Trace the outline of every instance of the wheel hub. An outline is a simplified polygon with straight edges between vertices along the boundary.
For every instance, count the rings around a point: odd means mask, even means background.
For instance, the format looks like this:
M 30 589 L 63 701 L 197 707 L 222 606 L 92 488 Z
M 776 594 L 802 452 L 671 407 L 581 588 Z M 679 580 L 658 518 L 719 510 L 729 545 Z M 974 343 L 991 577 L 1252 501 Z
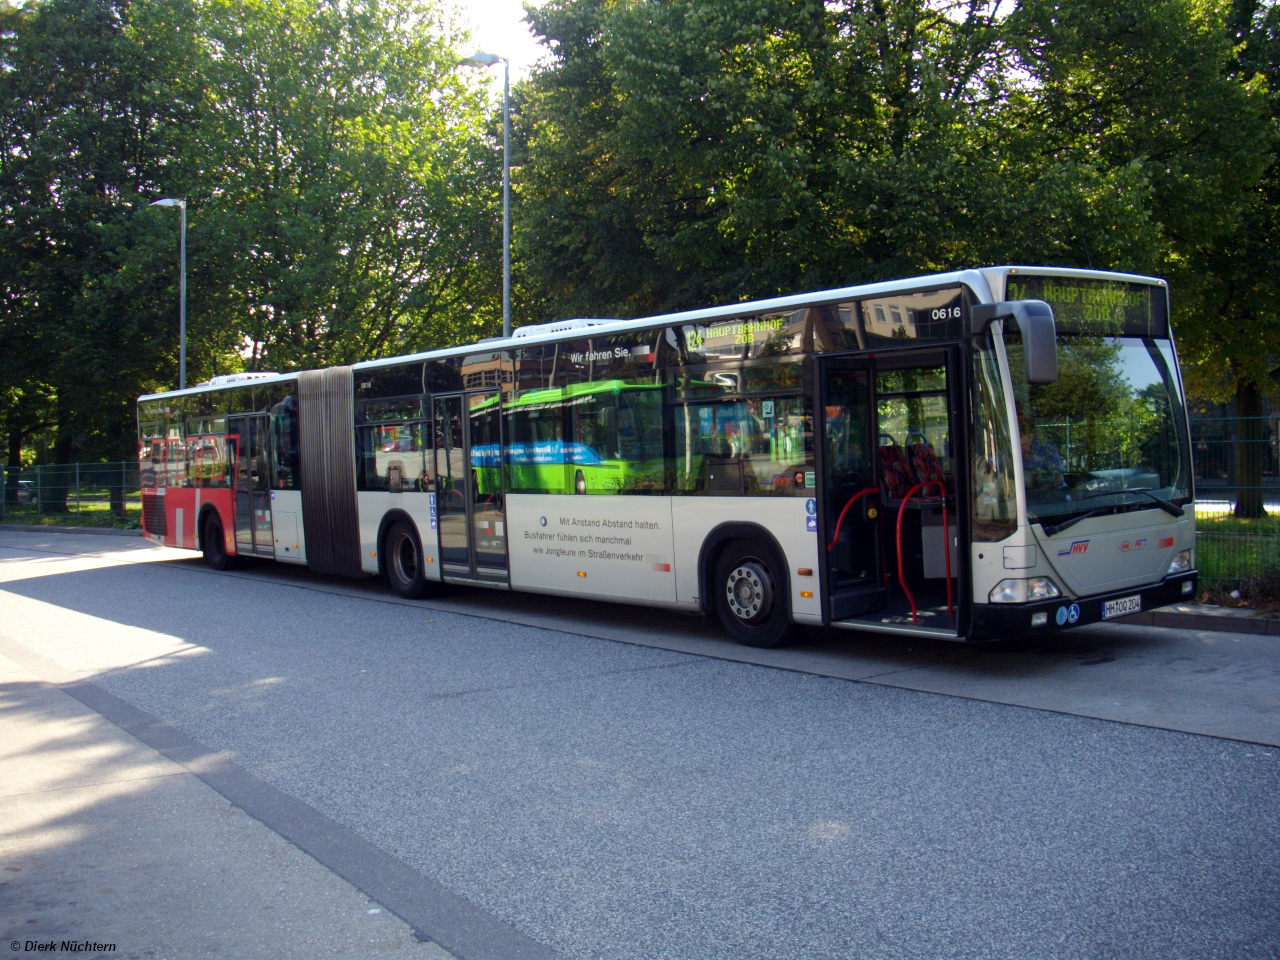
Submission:
M 752 621 L 768 615 L 772 607 L 773 595 L 772 583 L 768 573 L 760 564 L 749 560 L 735 567 L 727 579 L 726 590 L 729 609 L 739 620 Z
M 395 552 L 396 562 L 399 574 L 406 583 L 412 581 L 416 575 L 417 561 L 415 546 L 406 538 L 401 538 L 398 548 Z

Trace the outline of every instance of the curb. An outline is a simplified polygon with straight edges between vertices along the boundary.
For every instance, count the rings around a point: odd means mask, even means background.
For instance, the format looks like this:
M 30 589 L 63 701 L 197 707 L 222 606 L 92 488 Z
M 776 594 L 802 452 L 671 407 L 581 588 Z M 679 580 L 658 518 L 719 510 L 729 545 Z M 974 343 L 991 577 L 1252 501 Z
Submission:
M 7 530 L 44 533 L 49 532 L 72 534 L 79 534 L 117 536 L 142 536 L 142 530 L 125 530 L 113 528 L 87 527 L 80 527 L 68 525 L 27 525 L 0 523 L 0 532 Z
M 1280 620 L 1262 616 L 1253 611 L 1210 605 L 1179 604 L 1116 619 L 1114 623 L 1181 629 L 1190 629 L 1261 635 L 1280 636 Z

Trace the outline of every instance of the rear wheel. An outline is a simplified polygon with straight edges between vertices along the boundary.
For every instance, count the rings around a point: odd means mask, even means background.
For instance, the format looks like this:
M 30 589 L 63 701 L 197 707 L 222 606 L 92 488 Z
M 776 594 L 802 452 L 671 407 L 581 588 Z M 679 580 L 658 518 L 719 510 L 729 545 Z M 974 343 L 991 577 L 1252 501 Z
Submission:
M 389 586 L 401 597 L 412 599 L 422 598 L 429 589 L 426 579 L 423 555 L 418 535 L 412 525 L 404 521 L 396 521 L 386 535 L 384 554 L 385 575 Z
M 216 513 L 209 513 L 204 522 L 201 537 L 202 552 L 206 563 L 215 570 L 228 570 L 235 566 L 236 559 L 227 553 L 224 532 L 220 519 Z
M 717 563 L 712 587 L 719 620 L 729 635 L 739 643 L 755 647 L 773 647 L 789 638 L 793 631 L 784 594 L 783 568 L 773 550 L 754 540 L 734 540 L 726 546 Z

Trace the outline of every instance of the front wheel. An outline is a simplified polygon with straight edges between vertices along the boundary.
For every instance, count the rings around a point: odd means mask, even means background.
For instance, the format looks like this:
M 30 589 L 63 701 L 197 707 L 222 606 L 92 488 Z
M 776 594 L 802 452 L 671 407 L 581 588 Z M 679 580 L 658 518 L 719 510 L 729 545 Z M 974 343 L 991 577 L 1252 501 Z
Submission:
M 726 632 L 737 642 L 754 647 L 774 647 L 790 637 L 792 630 L 785 596 L 782 592 L 785 582 L 781 574 L 782 568 L 773 551 L 753 540 L 736 540 L 726 546 L 716 566 L 713 587 L 717 615 Z
M 227 554 L 224 531 L 219 517 L 211 512 L 204 522 L 201 538 L 202 553 L 207 564 L 212 568 L 219 571 L 223 571 L 234 568 L 237 559 Z
M 403 520 L 393 524 L 386 537 L 384 557 L 386 579 L 390 587 L 401 597 L 415 599 L 423 597 L 429 589 L 426 579 L 421 546 L 415 529 Z

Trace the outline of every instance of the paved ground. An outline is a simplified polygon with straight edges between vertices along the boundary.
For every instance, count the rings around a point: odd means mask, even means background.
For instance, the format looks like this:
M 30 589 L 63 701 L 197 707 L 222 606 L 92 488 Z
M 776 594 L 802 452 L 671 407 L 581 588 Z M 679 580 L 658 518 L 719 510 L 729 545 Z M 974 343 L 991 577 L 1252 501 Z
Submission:
M 373 955 L 400 960 L 448 960 L 450 955 L 434 944 L 418 942 L 409 926 L 231 803 L 183 767 L 134 738 L 79 701 L 6 658 L 0 657 L 0 858 L 4 864 L 0 895 L 6 949 L 21 956 L 28 940 L 115 943 L 120 956 L 177 957 L 344 957 Z
M 560 955 L 572 957 L 1280 956 L 1280 642 L 1265 637 L 1120 626 L 1091 628 L 1051 642 L 975 649 L 824 636 L 792 651 L 743 651 L 698 622 L 619 607 L 486 593 L 410 605 L 379 590 L 268 566 L 225 576 L 141 543 L 0 533 L 0 652 L 65 688 L 193 771 L 260 820 L 262 851 L 285 837 L 314 856 L 321 881 L 341 883 L 324 865 L 460 957 Z M 42 857 L 78 879 L 90 848 L 75 832 L 43 841 Z M 142 931 L 130 948 L 156 950 L 143 914 L 168 914 L 147 897 L 121 926 Z M 22 879 L 0 892 L 0 924 L 25 924 Z M 79 920 L 86 902 L 50 895 L 43 914 Z M 136 777 L 138 795 L 183 775 Z M 188 925 L 192 937 L 220 929 L 215 916 Z M 334 914 L 350 936 L 369 916 Z M 197 838 L 213 814 L 190 810 Z M 257 915 L 251 925 L 270 937 L 273 924 Z

